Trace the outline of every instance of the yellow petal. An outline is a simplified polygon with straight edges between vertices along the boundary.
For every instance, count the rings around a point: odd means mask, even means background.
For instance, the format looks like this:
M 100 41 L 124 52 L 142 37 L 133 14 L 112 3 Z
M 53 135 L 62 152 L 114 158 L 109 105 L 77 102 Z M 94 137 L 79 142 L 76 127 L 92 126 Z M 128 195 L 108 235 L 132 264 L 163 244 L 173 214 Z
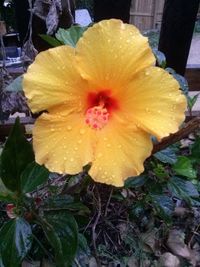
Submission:
M 168 135 L 177 131 L 180 125 L 185 119 L 185 112 L 187 107 L 186 98 L 179 89 L 179 84 L 172 76 L 162 69 L 155 67 L 151 67 L 137 74 L 133 81 L 131 82 L 126 90 L 126 94 L 124 94 L 124 99 L 120 100 L 123 104 L 123 108 L 132 120 L 135 121 L 136 125 L 142 129 L 152 134 L 160 139 Z
M 139 130 L 135 127 L 130 127 L 124 123 L 119 123 L 113 122 L 108 125 L 101 131 L 98 134 L 98 142 L 95 151 L 95 158 L 90 169 L 89 173 L 94 180 L 98 182 L 109 184 L 119 187 L 124 185 L 124 180 L 131 176 L 136 176 L 140 174 L 144 170 L 143 163 L 146 158 L 150 155 L 152 148 L 152 143 L 148 134 L 141 130 Z
M 33 145 L 35 153 L 36 161 L 37 162 L 42 165 L 43 164 L 51 171 L 61 173 L 75 174 L 82 171 L 82 167 L 92 161 L 93 157 L 93 153 L 94 133 L 85 123 L 83 118 L 79 115 L 71 115 L 64 112 L 62 113 L 52 114 L 48 114 L 44 113 L 37 119 L 33 131 Z
M 132 25 L 124 24 L 120 20 L 112 19 L 110 20 L 105 20 L 98 23 L 93 26 L 86 31 L 83 36 L 78 42 L 76 50 L 77 66 L 82 76 L 98 87 L 115 90 L 122 89 L 127 82 L 131 80 L 135 73 L 155 63 L 155 60 L 151 50 L 149 47 L 147 38 L 142 36 L 137 28 Z
M 68 46 L 60 46 L 40 53 L 36 58 L 33 64 L 29 67 L 27 72 L 24 76 L 24 80 L 23 85 L 25 94 L 28 99 L 28 103 L 30 107 L 33 112 L 37 112 L 43 110 L 47 110 L 52 107 L 61 103 L 65 103 L 72 106 L 80 102 L 80 95 L 84 93 L 85 83 L 77 72 L 74 66 L 75 55 L 74 49 Z

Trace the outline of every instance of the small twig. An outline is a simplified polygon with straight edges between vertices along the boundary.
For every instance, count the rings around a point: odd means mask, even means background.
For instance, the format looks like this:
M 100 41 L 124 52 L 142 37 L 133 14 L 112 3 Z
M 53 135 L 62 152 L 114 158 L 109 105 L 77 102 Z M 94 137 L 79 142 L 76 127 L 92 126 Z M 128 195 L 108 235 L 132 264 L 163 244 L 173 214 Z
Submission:
M 161 142 L 155 145 L 154 146 L 152 153 L 153 154 L 166 148 L 170 145 L 171 145 L 185 138 L 190 134 L 197 130 L 198 129 L 200 129 L 200 117 L 196 117 L 184 125 L 184 127 L 177 132 L 165 138 L 163 138 Z
M 195 229 L 193 232 L 193 233 L 188 243 L 188 247 L 191 248 L 191 246 L 194 236 L 198 234 L 199 236 L 199 233 L 197 232 L 199 229 L 200 227 L 200 223 Z
M 111 189 L 108 200 L 106 206 L 104 216 L 106 217 L 107 216 L 108 208 L 110 204 L 110 202 L 113 192 L 113 188 L 111 188 Z
M 95 257 L 97 262 L 97 266 L 100 267 L 101 267 L 101 265 L 98 255 L 96 243 L 96 227 L 100 218 L 101 214 L 101 208 L 102 210 L 101 204 L 101 200 L 99 192 L 97 186 L 95 187 L 97 196 L 98 211 L 95 221 L 92 227 L 92 242 L 93 244 Z

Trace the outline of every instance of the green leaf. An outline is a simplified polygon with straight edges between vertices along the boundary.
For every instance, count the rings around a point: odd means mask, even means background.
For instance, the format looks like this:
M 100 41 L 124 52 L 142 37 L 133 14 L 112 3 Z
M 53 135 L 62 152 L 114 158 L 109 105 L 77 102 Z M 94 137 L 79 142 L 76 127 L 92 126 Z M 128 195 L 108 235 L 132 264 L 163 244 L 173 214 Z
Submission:
M 83 203 L 76 201 L 74 201 L 74 199 L 72 196 L 68 195 L 63 195 L 59 196 L 51 197 L 45 200 L 44 203 L 43 207 L 45 210 L 45 208 L 49 210 L 62 210 L 77 211 L 82 214 L 87 213 L 87 214 L 91 212 L 90 211 L 87 206 L 86 207 Z
M 40 37 L 49 44 L 53 47 L 56 47 L 62 45 L 62 43 L 60 42 L 55 38 L 51 36 L 44 34 L 39 34 Z
M 190 158 L 194 161 L 199 164 L 200 162 L 200 137 L 198 137 L 195 141 L 191 148 L 191 154 Z
M 198 98 L 199 94 L 197 94 L 195 95 L 192 97 L 193 96 L 188 96 L 187 101 L 188 99 L 188 106 L 191 111 L 196 102 Z
M 82 267 L 87 267 L 89 266 L 89 262 L 91 257 L 91 254 L 89 246 L 88 246 L 86 238 L 81 234 L 78 234 L 78 247 L 75 259 L 75 261 L 72 266 L 75 267 L 77 266 Z
M 173 77 L 177 80 L 179 84 L 181 89 L 186 96 L 188 95 L 189 87 L 187 80 L 182 76 L 176 73 L 172 75 L 174 76 Z
M 126 180 L 125 183 L 124 187 L 127 188 L 132 188 L 139 187 L 143 186 L 148 179 L 148 177 L 141 175 L 136 177 L 131 177 Z
M 11 204 L 14 200 L 14 197 L 13 192 L 10 191 L 6 188 L 1 179 L 0 180 L 0 201 L 11 202 Z
M 73 216 L 65 211 L 66 212 L 49 212 L 45 214 L 44 219 L 42 223 L 42 227 L 49 242 L 53 248 L 55 253 L 56 265 L 60 267 L 70 267 L 76 253 L 78 244 L 78 236 L 77 225 L 75 220 Z
M 190 159 L 184 156 L 179 156 L 181 157 L 178 157 L 177 161 L 173 166 L 173 170 L 177 173 L 175 174 L 181 175 L 188 178 L 193 179 L 195 179 L 197 175 L 197 170 L 193 168 L 192 161 Z
M 20 126 L 19 118 L 17 118 L 14 125 L 12 130 L 5 144 L 3 151 L 1 155 L 1 178 L 4 184 L 9 190 L 14 191 L 20 191 L 20 178 L 21 174 L 28 164 L 34 161 L 34 155 L 33 150 L 31 145 L 26 139 L 24 136 Z
M 37 189 L 38 186 L 44 183 L 48 180 L 49 175 L 49 171 L 43 166 L 40 165 L 35 162 L 33 162 L 29 164 L 22 173 L 21 176 L 21 188 L 23 193 L 26 193 L 31 192 Z
M 168 222 L 172 221 L 171 220 L 171 217 L 172 213 L 174 210 L 174 204 L 171 198 L 165 195 L 160 195 L 153 194 L 149 195 L 151 196 L 152 203 L 153 203 L 156 210 L 159 216 Z
M 23 83 L 23 75 L 20 75 L 20 76 L 13 80 L 5 89 L 6 91 L 15 92 L 22 92 L 23 90 L 22 81 Z
M 87 29 L 89 27 L 83 27 L 79 26 L 75 25 L 77 26 L 73 26 L 68 29 L 65 30 L 65 29 L 60 28 L 55 35 L 58 40 L 64 44 L 74 47 L 75 47 L 79 39 Z
M 7 267 L 12 267 L 20 265 L 22 261 L 27 254 L 31 247 L 32 241 L 32 235 L 31 226 L 22 218 L 16 218 L 4 224 L 0 231 L 0 253 L 2 257 L 3 264 Z
M 191 201 L 190 197 L 195 197 L 199 196 L 199 194 L 196 188 L 192 182 L 182 179 L 178 177 L 174 176 L 168 182 L 168 188 L 172 195 L 180 199 L 184 199 L 186 201 L 190 203 Z
M 157 63 L 159 67 L 164 68 L 166 67 L 166 58 L 164 54 L 165 53 L 161 53 L 163 52 L 156 50 L 158 49 L 153 49 L 153 52 L 156 58 Z
M 176 162 L 177 158 L 177 157 L 173 149 L 169 148 L 167 148 L 163 150 L 154 154 L 155 159 L 156 158 L 163 163 L 174 164 Z

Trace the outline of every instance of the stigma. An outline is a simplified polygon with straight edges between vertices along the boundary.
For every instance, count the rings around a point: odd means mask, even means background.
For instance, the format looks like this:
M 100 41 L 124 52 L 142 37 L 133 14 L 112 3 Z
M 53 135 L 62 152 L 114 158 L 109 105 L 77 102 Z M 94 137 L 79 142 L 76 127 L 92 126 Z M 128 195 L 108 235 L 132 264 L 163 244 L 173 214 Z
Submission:
M 90 108 L 86 111 L 85 120 L 86 124 L 93 129 L 100 130 L 105 126 L 107 125 L 109 118 L 109 113 L 107 109 L 101 105 L 97 106 L 95 106 L 91 108 Z

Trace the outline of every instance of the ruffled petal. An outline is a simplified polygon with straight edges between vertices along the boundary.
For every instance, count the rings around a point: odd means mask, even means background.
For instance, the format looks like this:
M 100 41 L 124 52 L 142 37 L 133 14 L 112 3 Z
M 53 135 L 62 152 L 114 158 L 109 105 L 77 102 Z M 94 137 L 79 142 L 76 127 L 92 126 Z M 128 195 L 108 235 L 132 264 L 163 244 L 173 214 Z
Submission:
M 129 84 L 128 88 L 125 88 L 125 93 L 121 102 L 123 107 L 122 109 L 137 126 L 146 131 L 150 133 L 160 139 L 168 135 L 177 131 L 180 125 L 184 121 L 185 117 L 184 111 L 185 113 L 187 106 L 186 98 L 179 89 L 180 87 L 178 83 L 172 76 L 162 69 L 155 67 L 151 67 L 137 74 L 133 81 Z
M 66 106 L 75 107 L 78 103 L 82 103 L 81 100 L 81 96 L 86 92 L 83 90 L 87 88 L 87 84 L 80 76 L 77 72 L 74 61 L 75 59 L 75 53 L 74 49 L 68 46 L 60 46 L 40 53 L 36 58 L 33 64 L 29 67 L 27 72 L 24 76 L 23 86 L 25 94 L 28 100 L 28 103 L 32 111 L 35 112 L 46 110 L 61 103 L 65 103 Z
M 148 43 L 148 39 L 142 36 L 137 28 L 132 25 L 124 24 L 120 20 L 112 19 L 99 22 L 87 30 L 78 42 L 76 50 L 77 66 L 83 78 L 85 78 L 97 87 L 115 90 L 123 89 L 125 84 L 132 79 L 133 76 L 139 71 L 155 63 L 155 59 Z
M 33 131 L 33 145 L 35 153 L 36 160 L 40 165 L 44 164 L 50 171 L 54 172 L 63 173 L 74 174 L 78 173 L 82 171 L 82 167 L 89 163 L 93 161 L 93 147 L 95 142 L 95 135 L 93 131 L 84 123 L 84 119 L 80 115 L 63 113 L 59 113 L 51 114 L 43 113 L 36 121 Z
M 92 163 L 92 166 L 89 173 L 94 180 L 98 182 L 109 184 L 119 187 L 124 185 L 124 180 L 131 176 L 136 176 L 143 172 L 144 168 L 143 163 L 146 158 L 151 154 L 152 147 L 152 143 L 149 135 L 136 127 L 131 127 L 124 123 L 117 122 L 113 122 L 108 125 L 101 131 L 98 134 L 98 142 L 95 151 L 95 158 Z

